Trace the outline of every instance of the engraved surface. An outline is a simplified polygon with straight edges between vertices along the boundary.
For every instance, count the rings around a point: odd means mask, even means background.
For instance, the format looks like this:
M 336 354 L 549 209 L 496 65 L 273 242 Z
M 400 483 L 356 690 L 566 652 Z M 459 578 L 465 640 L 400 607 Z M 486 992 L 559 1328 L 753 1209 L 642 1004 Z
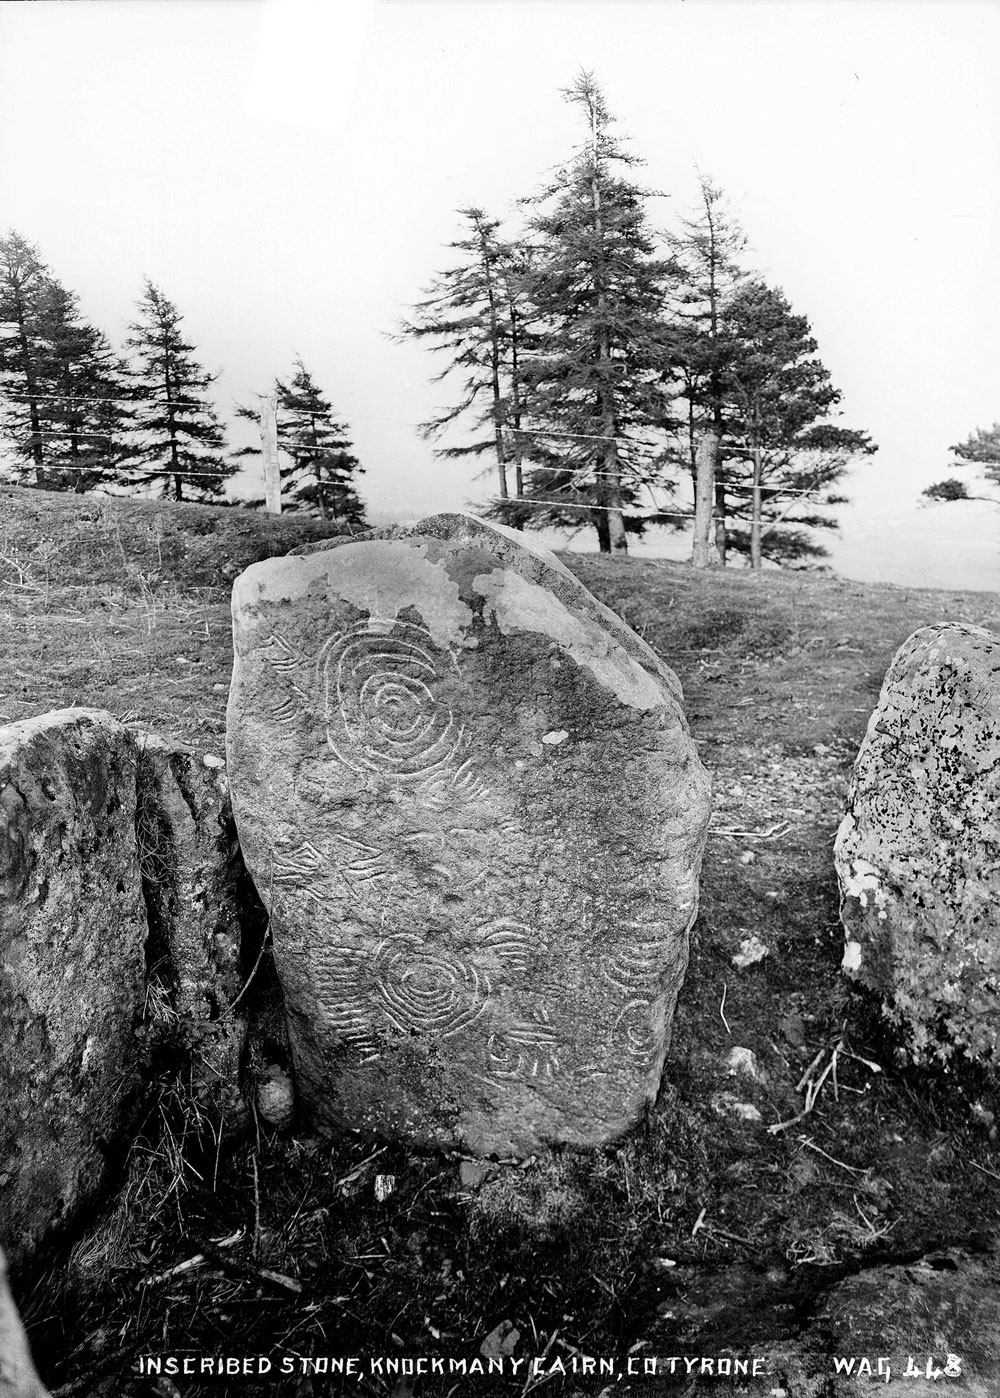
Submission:
M 686 949 L 708 810 L 708 785 L 678 705 L 676 680 L 553 559 L 480 522 L 447 521 L 253 567 L 234 588 L 235 668 L 230 704 L 230 776 L 245 857 L 271 914 L 275 962 L 283 986 L 301 1097 L 317 1125 L 502 1156 L 530 1153 L 548 1143 L 597 1144 L 626 1131 L 655 1094 Z
M 443 675 L 457 675 L 457 664 L 450 652 L 438 652 L 427 631 L 415 625 L 372 620 L 326 642 L 317 660 L 322 685 L 329 748 L 340 762 L 354 771 L 369 770 L 400 779 L 427 777 L 452 764 L 460 766 L 466 745 L 463 729 L 450 706 L 435 693 L 436 683 Z
M 420 937 L 413 934 L 399 934 L 379 944 L 374 955 L 375 991 L 385 1019 L 402 1033 L 413 1032 L 446 1038 L 468 1028 L 483 1012 L 493 993 L 488 974 L 463 959 L 446 951 L 427 949 Z

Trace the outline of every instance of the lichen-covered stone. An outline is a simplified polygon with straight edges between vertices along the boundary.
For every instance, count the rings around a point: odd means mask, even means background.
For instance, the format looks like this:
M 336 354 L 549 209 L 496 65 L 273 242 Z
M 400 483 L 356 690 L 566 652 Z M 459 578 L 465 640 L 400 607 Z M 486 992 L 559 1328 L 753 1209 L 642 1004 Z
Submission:
M 0 728 L 0 1083 L 0 1239 L 15 1265 L 54 1228 L 67 1221 L 103 1181 L 109 1161 L 128 1126 L 138 1083 L 139 1056 L 135 1030 L 142 1009 L 146 926 L 135 840 L 136 751 L 133 736 L 104 712 L 70 708 Z
M 238 1126 L 248 1111 L 239 1092 L 239 1075 L 247 1025 L 238 1002 L 243 986 L 240 914 L 241 878 L 245 879 L 231 811 L 225 767 L 220 758 L 207 763 L 203 753 L 150 734 L 139 734 L 138 796 L 140 857 L 151 936 L 150 971 L 169 992 L 171 1010 L 176 1014 L 191 1053 L 191 1067 L 196 1093 L 203 1106 Z
M 521 1155 L 547 1143 L 597 1144 L 632 1126 L 657 1091 L 686 953 L 709 810 L 709 782 L 687 731 L 676 678 L 638 637 L 588 593 L 556 559 L 511 532 L 465 516 L 450 515 L 247 570 L 234 587 L 235 664 L 228 719 L 228 768 L 243 853 L 271 915 L 276 966 L 284 988 L 300 1098 L 319 1124 L 486 1154 Z
M 842 918 L 846 935 L 844 970 L 881 997 L 887 1015 L 900 1029 L 914 1059 L 947 1058 L 958 1049 L 973 1058 L 996 1060 L 1000 1021 L 1000 639 L 981 628 L 944 623 L 917 631 L 900 647 L 890 667 L 858 757 L 846 815 L 838 833 L 835 858 L 842 894 Z

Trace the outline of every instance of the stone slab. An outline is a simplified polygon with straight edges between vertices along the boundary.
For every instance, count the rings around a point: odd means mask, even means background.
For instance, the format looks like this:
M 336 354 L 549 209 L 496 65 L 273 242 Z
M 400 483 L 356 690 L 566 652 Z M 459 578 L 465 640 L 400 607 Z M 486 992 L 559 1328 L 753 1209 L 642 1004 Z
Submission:
M 70 708 L 0 728 L 0 1082 L 0 1241 L 15 1266 L 97 1192 L 129 1121 L 138 1084 L 139 1054 L 135 1030 L 142 1011 L 146 925 L 135 839 L 136 750 L 133 736 L 105 712 Z
M 318 1125 L 483 1154 L 523 1155 L 547 1144 L 596 1145 L 634 1125 L 657 1092 L 693 919 L 710 802 L 709 782 L 687 730 L 676 677 L 634 633 L 587 592 L 558 560 L 511 531 L 465 516 L 450 515 L 248 568 L 233 588 L 235 661 L 228 716 L 228 769 L 243 854 L 271 916 L 276 966 L 283 985 L 299 1091 Z
M 890 666 L 861 748 L 835 850 L 846 942 L 844 969 L 879 996 L 914 1059 L 948 1058 L 958 1050 L 975 1059 L 996 1061 L 1000 1022 L 997 997 L 1000 968 L 1000 638 L 981 628 L 954 623 L 921 628 L 900 647 Z

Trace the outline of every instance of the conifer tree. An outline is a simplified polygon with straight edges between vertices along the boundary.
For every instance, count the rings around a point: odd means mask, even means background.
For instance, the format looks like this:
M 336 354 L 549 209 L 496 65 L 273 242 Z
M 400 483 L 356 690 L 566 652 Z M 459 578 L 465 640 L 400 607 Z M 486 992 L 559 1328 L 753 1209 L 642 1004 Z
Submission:
M 121 468 L 131 449 L 132 415 L 127 404 L 132 394 L 125 363 L 113 351 L 105 335 L 79 316 L 76 296 L 53 279 L 47 283 L 39 299 L 37 311 L 38 330 L 44 349 L 38 368 L 45 390 L 38 413 L 44 432 L 45 482 L 48 488 L 65 488 L 81 493 L 100 484 L 120 483 L 130 478 Z
M 977 465 L 982 469 L 989 483 L 1000 485 L 1000 422 L 995 422 L 990 429 L 976 428 L 964 442 L 951 446 L 950 451 L 956 459 L 955 465 Z M 985 500 L 997 504 L 996 496 L 975 496 L 970 493 L 966 482 L 957 477 L 951 477 L 925 489 L 922 494 L 932 500 L 941 501 L 970 500 Z
M 289 382 L 275 381 L 279 454 L 284 462 L 279 468 L 282 485 L 282 508 L 301 511 L 342 523 L 356 530 L 366 529 L 365 508 L 356 488 L 356 478 L 365 471 L 353 453 L 347 425 L 335 418 L 331 402 L 322 393 L 299 357 Z M 254 409 L 239 407 L 236 415 L 248 420 L 257 420 L 258 414 Z M 260 456 L 260 448 L 247 447 L 234 454 L 240 456 Z
M 139 319 L 128 327 L 133 333 L 125 344 L 133 353 L 132 383 L 136 394 L 137 444 L 132 455 L 135 478 L 158 484 L 161 495 L 173 494 L 174 498 L 209 501 L 222 494 L 226 477 L 236 471 L 237 465 L 223 459 L 224 436 L 215 411 L 204 393 L 215 380 L 194 359 L 195 347 L 184 338 L 180 328 L 183 317 L 174 304 L 148 279 L 138 305 Z
M 8 403 L 5 425 L 21 453 L 28 457 L 40 485 L 44 466 L 44 443 L 40 410 L 44 386 L 39 364 L 41 347 L 37 331 L 37 305 L 49 278 L 48 268 L 41 258 L 37 247 L 12 230 L 0 242 L 0 386 Z
M 526 436 L 538 465 L 530 472 L 526 495 L 534 507 L 528 525 L 593 523 L 602 551 L 627 552 L 627 531 L 640 532 L 643 518 L 627 512 L 638 503 L 640 488 L 659 478 L 650 432 L 662 418 L 662 400 L 656 389 L 663 349 L 662 293 L 669 265 L 654 258 L 654 242 L 644 214 L 645 192 L 627 176 L 638 161 L 611 134 L 613 119 L 594 76 L 584 71 L 564 94 L 583 116 L 585 139 L 572 160 L 535 202 L 549 206 L 530 221 L 538 247 L 529 287 L 538 325 L 537 343 L 526 376 L 532 418 Z
M 519 363 L 527 334 L 526 272 L 531 251 L 517 248 L 499 237 L 500 223 L 473 206 L 459 211 L 469 226 L 466 234 L 447 245 L 462 256 L 454 265 L 439 274 L 402 326 L 400 336 L 428 342 L 435 352 L 449 355 L 449 361 L 433 381 L 439 383 L 453 375 L 461 376 L 460 402 L 421 425 L 422 436 L 437 441 L 448 428 L 468 417 L 473 430 L 472 441 L 436 448 L 434 453 L 449 460 L 491 454 L 495 457 L 499 500 L 502 506 L 511 496 L 510 466 L 514 466 L 514 498 L 522 494 L 520 429 L 526 397 Z
M 817 354 L 818 347 L 806 318 L 795 314 L 781 291 L 755 280 L 742 287 L 730 301 L 722 320 L 726 351 L 722 380 L 725 427 L 731 458 L 725 488 L 730 499 L 730 511 L 742 524 L 730 532 L 731 543 L 749 556 L 752 568 L 759 569 L 765 555 L 777 561 L 826 555 L 827 550 L 813 540 L 808 530 L 835 527 L 835 519 L 816 509 L 846 502 L 834 489 L 853 459 L 877 450 L 866 433 L 842 427 L 831 420 L 841 396 Z
M 669 453 L 691 473 L 695 494 L 694 548 L 692 562 L 703 567 L 713 560 L 708 545 L 710 518 L 714 506 L 716 560 L 725 564 L 727 543 L 725 473 L 726 452 L 722 380 L 726 349 L 720 326 L 724 309 L 746 276 L 743 261 L 747 240 L 723 193 L 706 174 L 699 174 L 699 204 L 695 214 L 680 218 L 678 231 L 667 235 L 677 271 L 676 291 L 670 302 L 672 330 L 666 377 L 683 411 L 678 453 Z
M 129 391 L 123 377 L 123 366 L 100 331 L 80 317 L 77 298 L 52 276 L 35 247 L 15 232 L 0 240 L 0 387 L 3 428 L 26 463 L 17 473 L 33 475 L 34 484 L 51 489 L 83 490 L 121 478 L 118 467 L 127 450 L 129 418 L 126 401 Z

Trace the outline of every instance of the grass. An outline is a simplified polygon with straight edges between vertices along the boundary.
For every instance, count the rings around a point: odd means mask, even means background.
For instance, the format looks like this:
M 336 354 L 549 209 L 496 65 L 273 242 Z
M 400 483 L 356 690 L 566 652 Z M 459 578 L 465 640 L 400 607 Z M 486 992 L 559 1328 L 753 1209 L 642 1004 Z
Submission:
M 703 874 L 701 907 L 663 1091 L 647 1122 L 623 1142 L 598 1153 L 559 1152 L 521 1167 L 478 1166 L 349 1137 L 333 1142 L 258 1128 L 248 1136 L 202 1116 L 179 1055 L 160 1054 L 149 1113 L 116 1196 L 69 1250 L 54 1255 L 19 1288 L 42 1374 L 58 1395 L 347 1394 L 399 1397 L 533 1392 L 523 1374 L 472 1380 L 431 1375 L 420 1389 L 381 1375 L 221 1379 L 136 1377 L 141 1354 L 269 1355 L 275 1365 L 316 1355 L 473 1357 L 502 1343 L 514 1357 L 622 1356 L 645 1341 L 662 1354 L 716 1342 L 737 1350 L 796 1321 L 821 1288 L 847 1271 L 996 1229 L 997 1092 L 972 1066 L 916 1073 L 899 1060 L 875 1007 L 843 981 L 832 843 L 857 748 L 892 652 L 915 627 L 950 618 L 1000 629 L 997 596 L 861 585 L 826 574 L 696 573 L 685 564 L 570 556 L 565 561 L 673 666 L 683 681 L 691 729 L 715 783 L 715 810 Z M 0 710 L 7 721 L 74 702 L 104 709 L 220 753 L 230 664 L 228 584 L 244 565 L 321 533 L 317 526 L 229 510 L 102 501 L 8 488 L 0 492 L 0 655 L 7 680 Z M 281 1055 L 272 977 L 265 957 L 253 991 L 260 1024 L 250 1070 Z M 544 1379 L 546 1395 L 597 1394 L 608 1381 L 579 1374 Z M 759 1078 L 733 1076 L 725 1061 L 735 1045 L 754 1052 Z M 766 954 L 741 966 L 732 959 L 754 937 Z

